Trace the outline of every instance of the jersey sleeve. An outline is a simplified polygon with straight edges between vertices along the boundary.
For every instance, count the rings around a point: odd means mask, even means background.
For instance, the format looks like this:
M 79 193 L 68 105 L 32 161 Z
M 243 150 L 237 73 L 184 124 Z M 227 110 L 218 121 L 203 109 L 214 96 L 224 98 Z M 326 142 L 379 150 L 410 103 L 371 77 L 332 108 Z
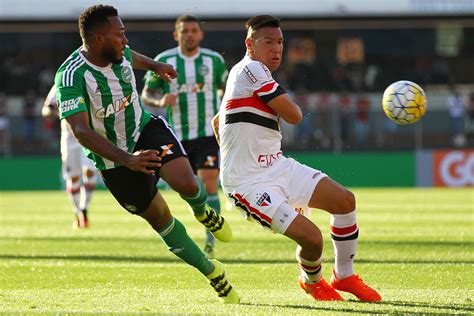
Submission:
M 217 59 L 216 66 L 216 82 L 218 87 L 225 87 L 228 75 L 228 70 L 224 60 L 222 56 L 220 54 L 215 58 Z
M 239 82 L 241 84 L 248 88 L 248 90 L 251 95 L 259 97 L 263 102 L 267 103 L 276 97 L 287 92 L 273 79 L 270 71 L 262 62 L 255 61 L 246 65 L 242 70 Z
M 60 119 L 63 119 L 79 112 L 87 112 L 87 107 L 85 101 L 85 96 L 84 94 L 86 90 L 84 88 L 85 83 L 83 78 L 75 74 L 72 81 L 67 84 L 63 84 L 63 78 L 64 72 L 58 72 L 55 77 L 56 93 L 56 98 L 60 115 Z
M 149 70 L 145 75 L 143 79 L 144 81 L 144 86 L 151 89 L 155 90 L 159 89 L 163 89 L 165 81 L 157 76 L 153 72 Z M 160 60 L 160 55 L 159 55 L 154 58 L 154 60 L 159 62 L 163 62 L 164 61 Z

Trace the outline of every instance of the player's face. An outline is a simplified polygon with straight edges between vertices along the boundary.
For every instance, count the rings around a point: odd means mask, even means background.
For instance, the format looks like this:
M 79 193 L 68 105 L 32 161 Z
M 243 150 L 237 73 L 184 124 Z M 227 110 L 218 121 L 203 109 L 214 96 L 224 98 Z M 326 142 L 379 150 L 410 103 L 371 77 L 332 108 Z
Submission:
M 202 31 L 199 25 L 199 23 L 195 22 L 180 22 L 174 34 L 174 38 L 178 43 L 183 52 L 194 52 L 199 46 L 204 36 Z
M 283 45 L 283 35 L 280 28 L 270 27 L 262 27 L 256 31 L 252 38 L 248 38 L 246 41 L 247 48 L 251 57 L 265 64 L 272 72 L 278 69 L 282 61 Z
M 103 34 L 104 38 L 102 50 L 102 57 L 112 63 L 116 64 L 120 64 L 123 60 L 124 55 L 123 51 L 128 41 L 125 35 L 125 29 L 121 19 L 117 16 L 108 18 L 109 24 Z

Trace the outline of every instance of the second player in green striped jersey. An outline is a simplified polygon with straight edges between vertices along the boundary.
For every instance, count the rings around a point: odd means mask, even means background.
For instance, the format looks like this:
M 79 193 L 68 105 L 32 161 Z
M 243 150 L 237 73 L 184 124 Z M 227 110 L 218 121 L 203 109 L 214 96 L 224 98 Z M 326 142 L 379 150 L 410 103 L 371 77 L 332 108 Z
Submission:
M 150 71 L 145 75 L 145 86 L 142 93 L 142 99 L 147 105 L 167 108 L 168 121 L 182 142 L 190 160 L 192 167 L 204 184 L 209 197 L 208 204 L 215 209 L 220 211 L 220 205 L 217 192 L 218 184 L 219 149 L 212 132 L 211 120 L 220 107 L 220 97 L 225 86 L 228 73 L 223 57 L 218 53 L 209 49 L 199 47 L 204 35 L 197 17 L 189 15 L 182 15 L 176 21 L 173 35 L 179 46 L 159 53 L 155 60 L 173 65 L 178 73 L 178 77 L 169 83 L 159 78 Z M 213 255 L 214 243 L 212 235 L 208 233 L 208 238 L 204 249 L 208 255 Z
M 168 121 L 175 131 L 180 140 L 184 141 L 213 135 L 210 121 L 217 112 L 220 105 L 220 96 L 225 85 L 228 73 L 223 57 L 217 52 L 198 46 L 189 53 L 178 46 L 158 54 L 154 59 L 171 65 L 178 71 L 178 78 L 169 83 L 161 79 L 149 71 L 144 78 L 145 86 L 142 96 L 144 103 L 153 106 L 166 106 Z M 183 44 L 198 45 L 200 41 L 198 33 L 196 36 L 198 40 L 190 40 L 177 34 L 177 30 L 175 38 L 179 37 Z M 156 98 L 157 91 L 162 92 L 162 97 Z

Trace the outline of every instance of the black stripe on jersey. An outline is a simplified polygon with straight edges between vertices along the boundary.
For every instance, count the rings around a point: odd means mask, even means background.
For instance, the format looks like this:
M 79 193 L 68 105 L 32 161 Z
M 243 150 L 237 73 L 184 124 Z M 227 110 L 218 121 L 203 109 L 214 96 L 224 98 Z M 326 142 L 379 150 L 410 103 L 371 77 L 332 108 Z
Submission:
M 353 240 L 358 238 L 359 231 L 357 230 L 356 232 L 348 236 L 342 237 L 337 236 L 333 234 L 331 234 L 331 238 L 336 241 L 342 241 Z
M 277 121 L 259 115 L 254 113 L 248 112 L 237 112 L 239 113 L 226 114 L 225 120 L 225 124 L 229 124 L 243 122 L 250 123 L 264 127 L 269 128 L 273 130 L 279 131 L 279 126 Z
M 263 102 L 267 103 L 276 97 L 283 94 L 287 93 L 286 90 L 279 85 L 278 86 L 274 92 L 269 94 L 263 95 L 262 96 L 258 95 L 258 96 Z

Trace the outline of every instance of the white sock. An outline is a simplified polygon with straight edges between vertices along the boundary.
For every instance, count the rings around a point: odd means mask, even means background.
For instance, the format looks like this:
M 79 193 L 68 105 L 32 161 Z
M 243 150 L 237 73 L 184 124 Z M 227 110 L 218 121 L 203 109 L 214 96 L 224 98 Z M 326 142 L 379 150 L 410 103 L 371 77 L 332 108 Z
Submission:
M 322 277 L 321 268 L 321 257 L 314 261 L 305 259 L 300 256 L 301 247 L 298 245 L 296 249 L 296 259 L 300 270 L 300 274 L 304 282 L 312 284 L 320 281 Z
M 91 197 L 92 197 L 93 189 L 90 189 L 83 185 L 80 190 L 81 191 L 80 206 L 81 210 L 86 210 L 88 207 Z
M 354 274 L 353 262 L 356 254 L 358 238 L 358 227 L 356 223 L 356 210 L 346 214 L 335 214 L 331 215 L 330 227 L 331 231 L 331 236 L 334 248 L 335 258 L 335 262 L 334 271 L 337 278 L 342 279 L 346 278 Z
M 80 207 L 80 195 L 81 197 L 80 190 L 79 189 L 75 190 L 68 191 L 69 200 L 70 199 L 73 206 L 73 210 L 75 214 L 79 214 L 82 211 Z

